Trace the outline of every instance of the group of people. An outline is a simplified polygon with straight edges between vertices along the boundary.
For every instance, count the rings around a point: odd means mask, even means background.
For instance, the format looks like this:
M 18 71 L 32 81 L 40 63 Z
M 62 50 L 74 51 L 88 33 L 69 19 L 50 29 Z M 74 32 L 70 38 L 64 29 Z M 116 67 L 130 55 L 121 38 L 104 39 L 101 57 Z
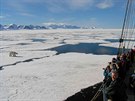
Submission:
M 120 55 L 117 56 L 117 58 L 113 58 L 111 62 L 109 62 L 107 66 L 104 70 L 104 76 L 105 94 L 107 101 L 127 101 L 127 97 L 128 98 L 126 93 L 126 89 L 127 87 L 124 81 L 126 76 L 126 74 L 134 62 L 135 60 L 135 49 L 132 49 L 126 53 L 124 53 Z M 134 79 L 130 78 L 130 82 L 131 81 Z M 135 84 L 135 81 L 134 82 Z

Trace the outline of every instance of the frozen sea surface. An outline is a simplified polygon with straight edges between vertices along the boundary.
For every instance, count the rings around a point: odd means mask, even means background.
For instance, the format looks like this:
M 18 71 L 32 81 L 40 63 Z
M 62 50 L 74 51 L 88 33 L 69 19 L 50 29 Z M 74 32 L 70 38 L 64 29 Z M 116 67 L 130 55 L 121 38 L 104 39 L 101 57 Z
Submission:
M 118 42 L 118 38 L 119 40 L 121 29 L 109 29 L 75 30 L 64 30 L 58 29 L 60 30 L 30 30 L 4 31 L 0 31 L 0 67 L 3 67 L 3 70 L 0 70 L 0 97 L 1 101 L 61 101 L 72 95 L 81 90 L 79 89 L 85 88 L 98 82 L 102 81 L 103 77 L 102 68 L 104 68 L 113 56 L 114 58 L 117 52 Z M 17 57 L 9 57 L 9 51 L 14 51 L 18 53 Z M 112 42 L 110 39 L 116 40 Z

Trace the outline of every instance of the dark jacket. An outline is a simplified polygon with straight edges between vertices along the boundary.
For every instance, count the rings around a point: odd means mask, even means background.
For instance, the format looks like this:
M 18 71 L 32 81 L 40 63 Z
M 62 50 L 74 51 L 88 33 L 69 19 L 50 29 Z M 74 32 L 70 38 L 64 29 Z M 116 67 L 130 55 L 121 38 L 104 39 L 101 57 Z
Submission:
M 117 80 L 111 81 L 111 82 L 109 86 L 105 89 L 105 92 L 107 99 L 112 99 L 112 101 L 127 101 L 126 87 L 126 85 L 122 79 L 120 78 L 115 79 Z

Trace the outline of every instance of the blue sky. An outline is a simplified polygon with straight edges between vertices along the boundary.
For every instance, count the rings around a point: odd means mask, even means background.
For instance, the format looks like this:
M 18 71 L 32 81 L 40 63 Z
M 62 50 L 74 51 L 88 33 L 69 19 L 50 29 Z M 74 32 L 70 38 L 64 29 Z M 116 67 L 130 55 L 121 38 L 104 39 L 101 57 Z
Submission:
M 28 25 L 31 24 L 38 25 L 42 25 L 45 23 L 63 23 L 76 25 L 81 26 L 93 26 L 105 28 L 120 28 L 122 27 L 123 19 L 125 11 L 126 1 L 128 0 L 0 0 L 0 23 L 3 24 L 9 24 L 11 23 Z

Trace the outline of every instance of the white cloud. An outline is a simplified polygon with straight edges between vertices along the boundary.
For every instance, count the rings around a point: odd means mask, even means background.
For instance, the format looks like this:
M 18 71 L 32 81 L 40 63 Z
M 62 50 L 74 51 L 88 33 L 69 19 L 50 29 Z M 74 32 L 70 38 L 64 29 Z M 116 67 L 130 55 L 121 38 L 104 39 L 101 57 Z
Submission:
M 14 10 L 20 12 L 18 13 L 25 12 L 30 12 L 30 11 L 29 7 L 31 6 L 39 7 L 35 5 L 37 5 L 44 4 L 41 6 L 45 8 L 43 9 L 46 9 L 51 12 L 62 12 L 72 10 L 81 10 L 79 9 L 83 10 L 90 9 L 92 7 L 96 6 L 101 9 L 104 9 L 112 6 L 113 5 L 112 0 L 99 0 L 101 1 L 103 1 L 97 4 L 97 2 L 98 2 L 100 1 L 98 0 L 6 0 L 3 2 L 6 2 L 8 7 L 12 8 Z M 33 5 L 34 3 L 34 6 Z
M 99 27 L 100 25 L 98 19 L 94 17 L 93 17 L 88 20 L 89 24 L 89 26 L 94 27 Z
M 65 0 L 47 0 L 49 1 L 45 1 L 44 4 L 45 4 L 47 9 L 51 12 L 56 12 L 54 13 L 58 12 L 62 12 L 66 10 L 67 8 L 67 4 L 66 6 Z
M 94 0 L 68 0 L 68 3 L 71 8 L 77 8 L 75 9 L 86 8 L 92 6 L 94 2 Z
M 89 8 L 93 5 L 95 1 L 93 0 L 48 0 L 44 2 L 48 10 L 52 12 L 62 12 L 72 10 L 78 10 L 83 9 L 81 10 Z
M 0 16 L 0 19 L 6 18 L 4 16 Z
M 35 16 L 35 15 L 28 13 L 20 13 L 20 15 L 31 17 Z
M 103 0 L 103 1 L 97 4 L 96 6 L 101 9 L 105 9 L 113 6 L 113 1 L 111 0 Z
M 53 22 L 45 22 L 47 23 L 42 23 L 42 24 L 47 26 L 52 25 L 63 25 L 67 23 L 63 23 Z
M 6 0 L 8 1 L 4 1 L 6 2 L 6 7 L 7 5 L 9 9 L 10 8 L 12 10 L 21 12 L 26 10 L 26 6 L 23 2 L 23 0 L 17 1 L 19 0 Z

